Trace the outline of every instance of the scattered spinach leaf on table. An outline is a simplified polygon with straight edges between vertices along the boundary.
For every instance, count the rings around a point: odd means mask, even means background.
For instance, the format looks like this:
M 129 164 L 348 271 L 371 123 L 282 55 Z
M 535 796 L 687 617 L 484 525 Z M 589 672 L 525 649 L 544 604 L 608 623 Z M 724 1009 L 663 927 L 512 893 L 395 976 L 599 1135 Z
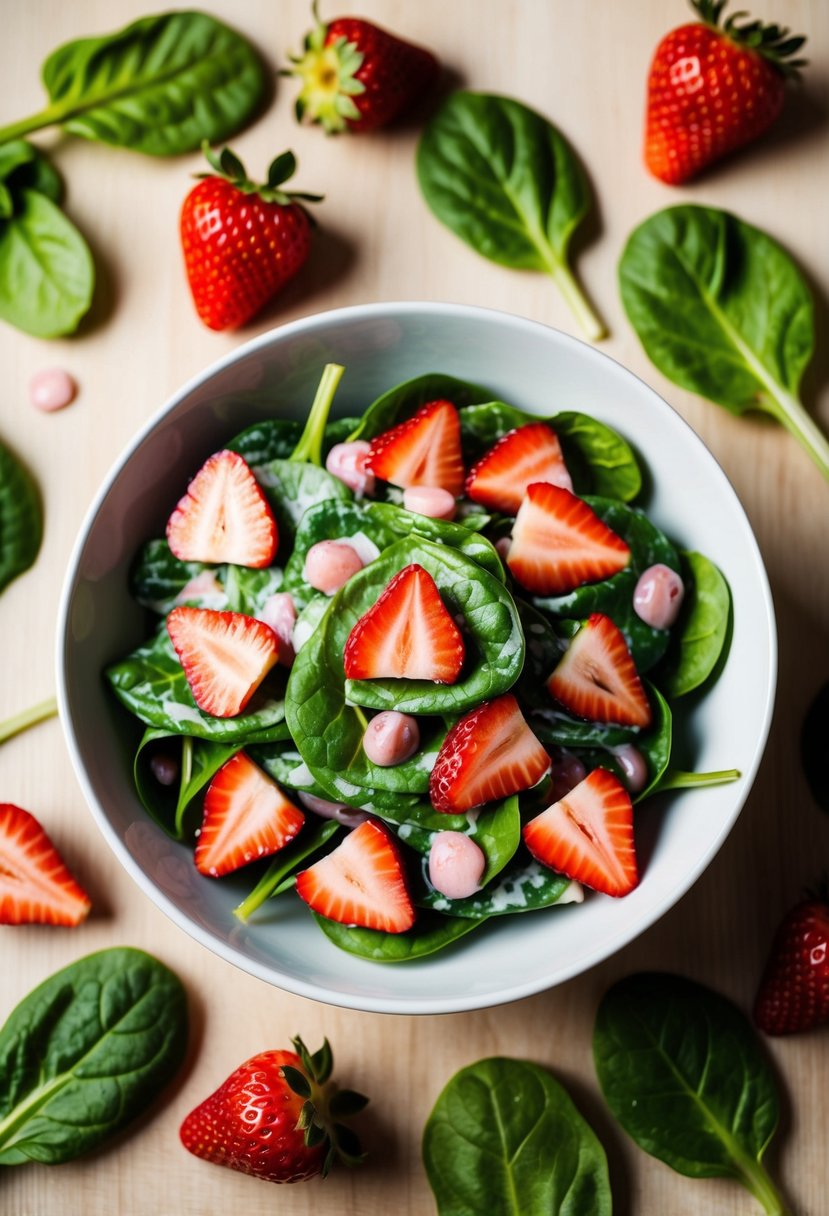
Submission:
M 43 531 L 43 515 L 39 490 L 33 477 L 10 450 L 0 441 L 0 592 L 11 582 L 33 564 L 40 548 Z
M 0 144 L 48 126 L 60 125 L 75 135 L 153 155 L 166 156 L 197 150 L 204 140 L 218 144 L 242 128 L 258 110 L 267 88 L 267 71 L 257 52 L 244 37 L 209 15 L 193 10 L 147 16 L 110 35 L 73 40 L 57 48 L 46 60 L 41 73 L 50 102 L 43 111 L 0 129 Z
M 569 241 L 593 205 L 590 187 L 579 160 L 561 133 L 545 118 L 514 99 L 488 94 L 460 91 L 451 95 L 425 127 L 417 152 L 417 169 L 421 192 L 436 217 L 476 251 L 496 263 L 518 269 L 542 271 L 550 274 L 588 337 L 595 341 L 605 336 L 605 327 L 587 300 L 569 266 Z
M 606 1156 L 603 1147 L 560 1083 L 546 1070 L 529 1061 L 498 1057 L 477 1061 L 456 1073 L 441 1092 L 425 1126 L 422 1146 L 423 1160 L 440 1216 L 588 1216 L 611 1216 L 612 1200 Z
M 14 1165 L 32 1161 L 55 1165 L 91 1151 L 146 1109 L 170 1080 L 184 1059 L 187 1035 L 187 1007 L 184 989 L 176 975 L 154 957 L 135 948 L 117 947 L 83 957 L 54 974 L 20 1001 L 0 1031 L 0 1165 Z
M 592 1045 L 599 1084 L 612 1113 L 641 1149 L 690 1177 L 730 1177 L 745 1185 L 769 1213 L 781 1216 L 787 1209 L 761 1161 L 778 1123 L 778 1095 L 770 1065 L 747 1018 L 727 999 L 698 983 L 670 974 L 642 973 L 620 980 L 605 994 L 597 1014 Z
M 687 204 L 657 212 L 636 228 L 629 238 L 619 264 L 619 282 L 624 308 L 649 358 L 672 382 L 710 399 L 738 415 L 750 410 L 764 410 L 788 428 L 829 479 L 829 442 L 797 397 L 801 379 L 815 346 L 814 306 L 807 284 L 791 257 L 766 233 L 719 209 Z

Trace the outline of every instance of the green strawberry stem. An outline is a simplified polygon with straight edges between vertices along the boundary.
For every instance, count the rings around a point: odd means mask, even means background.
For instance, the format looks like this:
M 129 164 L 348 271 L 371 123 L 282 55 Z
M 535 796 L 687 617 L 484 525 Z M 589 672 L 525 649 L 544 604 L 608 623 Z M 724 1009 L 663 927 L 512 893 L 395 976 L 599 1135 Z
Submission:
M 704 772 L 699 773 L 668 769 L 658 781 L 658 791 L 681 789 L 730 783 L 739 779 L 742 775 L 740 771 L 736 769 Z
M 607 330 L 604 323 L 592 307 L 578 282 L 568 266 L 561 262 L 551 260 L 547 263 L 550 274 L 586 336 L 591 341 L 599 341 L 607 336 Z
M 57 715 L 58 710 L 57 701 L 53 696 L 38 704 L 7 719 L 0 723 L 0 744 L 40 722 Z
M 310 463 L 322 467 L 322 448 L 325 429 L 334 395 L 345 370 L 343 366 L 331 363 L 325 366 L 303 433 L 294 451 L 290 457 L 290 461 Z

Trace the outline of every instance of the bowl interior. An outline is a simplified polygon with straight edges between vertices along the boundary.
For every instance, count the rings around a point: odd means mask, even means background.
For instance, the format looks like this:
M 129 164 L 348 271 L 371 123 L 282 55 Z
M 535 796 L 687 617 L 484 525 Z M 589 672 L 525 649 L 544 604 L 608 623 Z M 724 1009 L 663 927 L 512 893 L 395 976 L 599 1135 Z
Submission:
M 292 992 L 351 1007 L 403 1013 L 459 1011 L 516 999 L 572 977 L 619 948 L 656 920 L 688 889 L 718 850 L 748 794 L 768 734 L 775 679 L 775 630 L 766 576 L 750 526 L 726 478 L 700 440 L 658 395 L 610 358 L 557 331 L 504 314 L 448 305 L 384 304 L 341 310 L 287 325 L 248 344 L 185 386 L 151 422 L 119 460 L 88 514 L 67 574 L 58 637 L 58 678 L 61 714 L 77 774 L 101 829 L 123 864 L 151 898 L 186 931 L 228 960 Z M 680 548 L 700 550 L 718 564 L 731 585 L 735 626 L 728 661 L 714 688 L 677 713 L 675 766 L 700 770 L 739 768 L 743 777 L 734 784 L 667 794 L 646 803 L 637 811 L 637 844 L 644 876 L 639 888 L 620 901 L 592 894 L 583 905 L 498 919 L 450 949 L 416 964 L 375 965 L 342 953 L 327 941 L 297 899 L 273 900 L 246 926 L 231 911 L 252 884 L 248 877 L 212 881 L 196 873 L 190 848 L 170 841 L 147 817 L 132 786 L 131 765 L 140 728 L 110 697 L 101 670 L 147 637 L 147 616 L 129 595 L 128 570 L 143 541 L 162 534 L 168 514 L 202 460 L 248 423 L 271 416 L 305 417 L 324 362 L 346 365 L 334 412 L 358 415 L 382 390 L 425 371 L 443 371 L 491 387 L 494 397 L 544 416 L 566 409 L 584 411 L 614 426 L 635 445 L 652 480 L 643 506 Z

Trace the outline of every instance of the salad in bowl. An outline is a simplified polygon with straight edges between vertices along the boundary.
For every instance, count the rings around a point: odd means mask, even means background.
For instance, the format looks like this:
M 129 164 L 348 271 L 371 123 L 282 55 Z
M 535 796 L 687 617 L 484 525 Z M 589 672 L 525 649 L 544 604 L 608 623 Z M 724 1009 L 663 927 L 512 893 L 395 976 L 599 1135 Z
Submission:
M 609 357 L 559 332 L 517 317 L 455 304 L 370 304 L 302 319 L 237 348 L 182 387 L 133 439 L 101 487 L 80 532 L 65 582 L 57 640 L 60 716 L 78 779 L 99 827 L 125 870 L 176 924 L 221 958 L 291 992 L 360 1009 L 401 1013 L 453 1012 L 517 999 L 561 982 L 616 952 L 664 914 L 711 863 L 749 794 L 767 736 L 774 693 L 775 631 L 767 580 L 751 529 L 731 487 L 704 445 L 659 396 Z

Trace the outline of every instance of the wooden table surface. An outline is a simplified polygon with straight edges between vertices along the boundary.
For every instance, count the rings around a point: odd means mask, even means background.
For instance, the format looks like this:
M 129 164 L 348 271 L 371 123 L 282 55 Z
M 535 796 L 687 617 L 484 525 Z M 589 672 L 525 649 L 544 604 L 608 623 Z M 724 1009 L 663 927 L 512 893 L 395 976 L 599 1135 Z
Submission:
M 455 1016 L 397 1017 L 340 1010 L 280 992 L 222 962 L 171 924 L 126 876 L 100 836 L 74 778 L 57 720 L 0 747 L 0 797 L 37 813 L 94 899 L 94 913 L 80 929 L 7 928 L 0 931 L 0 1015 L 40 981 L 78 956 L 103 947 L 128 943 L 155 952 L 182 975 L 191 999 L 194 1028 L 188 1066 L 153 1114 L 105 1150 L 56 1170 L 34 1165 L 5 1170 L 0 1180 L 2 1216 L 264 1213 L 371 1216 L 435 1211 L 420 1159 L 421 1128 L 442 1086 L 459 1067 L 494 1053 L 530 1058 L 546 1065 L 564 1082 L 607 1146 L 616 1213 L 640 1216 L 740 1216 L 760 1209 L 735 1183 L 684 1179 L 631 1144 L 603 1106 L 590 1059 L 591 1032 L 597 1001 L 613 979 L 643 968 L 674 969 L 717 988 L 748 1010 L 776 920 L 829 859 L 829 822 L 810 797 L 799 763 L 798 736 L 804 710 L 829 672 L 829 487 L 793 440 L 764 420 L 738 419 L 668 383 L 649 365 L 621 311 L 614 269 L 626 235 L 646 214 L 684 199 L 725 207 L 776 235 L 798 259 L 814 286 L 823 348 L 806 377 L 806 403 L 829 423 L 827 390 L 829 6 L 821 0 L 757 0 L 757 13 L 808 33 L 811 63 L 804 88 L 766 142 L 688 189 L 669 189 L 647 176 L 640 158 L 644 81 L 651 52 L 664 31 L 687 18 L 685 5 L 655 0 L 359 0 L 348 8 L 433 47 L 463 85 L 515 95 L 553 118 L 582 154 L 598 197 L 598 222 L 577 263 L 612 332 L 602 347 L 663 393 L 699 433 L 727 472 L 755 528 L 773 586 L 780 636 L 779 688 L 773 730 L 756 785 L 729 840 L 699 882 L 662 921 L 609 961 L 552 991 L 503 1007 Z M 191 305 L 178 246 L 176 215 L 200 158 L 159 161 L 48 132 L 37 137 L 66 175 L 68 209 L 94 248 L 100 284 L 92 314 L 76 338 L 46 343 L 0 326 L 0 432 L 30 465 L 44 491 L 46 532 L 38 563 L 0 599 L 0 719 L 52 694 L 55 623 L 61 582 L 75 534 L 98 484 L 138 427 L 186 379 L 255 333 L 319 310 L 372 300 L 431 299 L 491 305 L 576 333 L 573 321 L 549 280 L 496 267 L 477 256 L 435 221 L 419 196 L 412 164 L 417 130 L 332 140 L 293 121 L 293 85 L 281 82 L 269 110 L 233 144 L 257 174 L 279 150 L 292 146 L 299 160 L 298 188 L 324 192 L 317 245 L 307 270 L 257 322 L 240 334 L 217 335 L 202 328 Z M 286 1043 L 298 1030 L 314 1046 L 326 1033 L 336 1049 L 339 1076 L 373 1096 L 361 1126 L 372 1157 L 364 1170 L 281 1190 L 189 1157 L 176 1133 L 183 1115 L 249 1054 Z M 798 1216 L 824 1216 L 829 1210 L 829 1039 L 826 1032 L 768 1044 L 784 1096 L 784 1122 L 768 1157 Z M 0 48 L 1 118 L 8 122 L 42 107 L 39 65 L 56 45 L 75 36 L 108 32 L 143 14 L 142 0 L 3 0 Z M 306 0 L 201 0 L 203 6 L 245 31 L 276 67 L 309 25 Z M 30 377 L 49 365 L 68 368 L 81 385 L 76 403 L 58 415 L 38 415 L 27 400 Z

